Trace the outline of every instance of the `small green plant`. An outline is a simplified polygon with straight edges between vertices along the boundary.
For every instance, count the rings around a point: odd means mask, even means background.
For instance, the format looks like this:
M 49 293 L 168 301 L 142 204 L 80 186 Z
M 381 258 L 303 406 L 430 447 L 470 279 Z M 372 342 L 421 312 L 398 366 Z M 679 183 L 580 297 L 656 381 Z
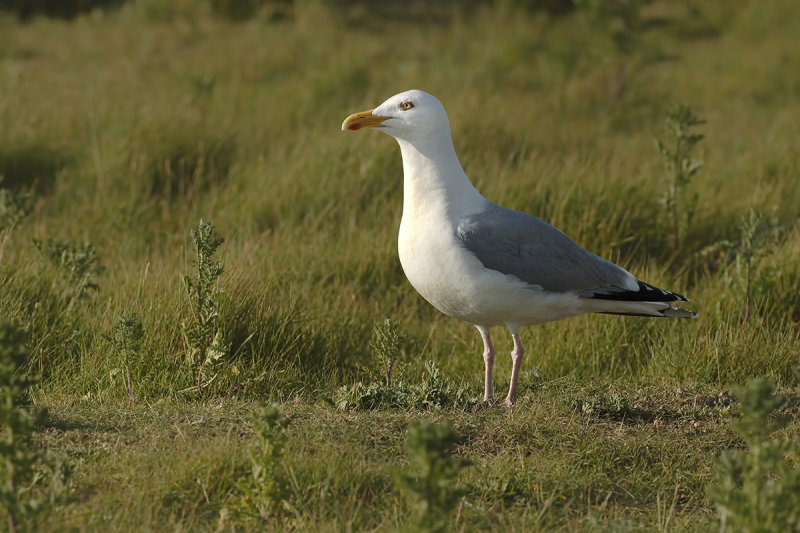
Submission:
M 373 336 L 370 342 L 370 346 L 375 356 L 377 362 L 384 374 L 386 387 L 392 387 L 392 372 L 396 365 L 401 354 L 402 345 L 406 342 L 406 336 L 400 331 L 398 324 L 387 318 L 382 322 L 376 323 L 373 329 Z
M 739 227 L 739 240 L 731 245 L 732 250 L 743 264 L 745 283 L 745 309 L 743 322 L 748 325 L 751 315 L 751 291 L 754 263 L 765 248 L 771 236 L 775 235 L 776 225 L 769 223 L 763 214 L 751 209 L 748 214 L 742 217 Z
M 441 371 L 433 361 L 426 361 L 421 381 L 418 385 L 411 387 L 410 398 L 411 405 L 427 408 L 435 407 L 439 408 L 457 405 L 473 405 L 475 398 L 470 397 L 469 391 L 465 385 L 456 386 L 442 375 Z
M 471 394 L 466 384 L 455 385 L 444 377 L 434 361 L 427 361 L 421 379 L 417 384 L 398 380 L 390 386 L 377 380 L 367 384 L 360 381 L 351 386 L 342 386 L 334 394 L 333 402 L 339 410 L 377 409 L 408 408 L 425 409 L 453 407 L 457 406 L 467 408 L 473 407 L 479 404 L 479 398 Z
M 743 325 L 748 325 L 752 315 L 752 287 L 754 278 L 758 271 L 758 261 L 760 257 L 766 250 L 769 244 L 773 242 L 780 230 L 779 226 L 775 222 L 768 219 L 763 213 L 750 209 L 747 214 L 742 216 L 739 222 L 736 241 L 726 240 L 720 241 L 703 249 L 700 254 L 706 256 L 722 253 L 726 258 L 730 257 L 735 265 L 740 279 L 744 281 L 745 307 L 743 317 Z
M 49 238 L 45 241 L 34 240 L 34 243 L 41 253 L 61 272 L 65 272 L 70 285 L 68 291 L 70 304 L 76 299 L 88 298 L 90 291 L 99 291 L 99 286 L 96 281 L 96 277 L 103 273 L 106 269 L 100 263 L 91 243 L 85 241 L 81 246 L 65 241 Z
M 289 421 L 281 415 L 276 403 L 261 408 L 254 420 L 254 437 L 248 453 L 250 461 L 250 476 L 246 478 L 241 487 L 243 495 L 242 507 L 250 514 L 256 515 L 263 520 L 275 515 L 290 496 L 290 485 L 283 461 L 283 457 L 287 439 L 285 431 Z
M 399 362 L 402 352 L 402 347 L 408 338 L 400 331 L 398 324 L 388 319 L 374 325 L 370 347 L 382 375 L 367 366 L 361 368 L 371 381 L 367 383 L 360 381 L 351 386 L 342 386 L 335 392 L 333 403 L 341 410 L 365 409 L 426 408 L 460 405 L 472 405 L 475 399 L 470 397 L 468 389 L 464 385 L 456 386 L 446 379 L 433 361 L 427 361 L 420 382 L 410 383 L 402 379 L 408 364 Z M 392 379 L 398 373 L 401 379 Z
M 697 195 L 687 200 L 684 192 L 691 179 L 703 166 L 702 160 L 692 157 L 692 150 L 704 138 L 702 134 L 692 133 L 693 127 L 706 123 L 693 113 L 689 105 L 683 103 L 675 105 L 667 114 L 666 127 L 667 141 L 657 140 L 658 148 L 662 156 L 666 173 L 667 187 L 664 201 L 671 228 L 673 249 L 677 251 L 680 246 L 682 228 L 690 226 L 694 214 L 697 202 Z
M 574 398 L 570 403 L 571 409 L 589 418 L 608 418 L 617 420 L 621 420 L 627 418 L 635 418 L 641 415 L 639 411 L 631 406 L 627 398 L 619 393 L 605 394 L 592 390 L 587 393 L 583 393 L 579 398 Z
M 22 370 L 27 363 L 28 355 L 25 346 L 25 334 L 5 321 L 0 325 L 0 456 L 3 460 L 0 464 L 0 506 L 6 511 L 8 529 L 12 532 L 45 511 L 47 507 L 31 494 L 31 488 L 36 483 L 43 460 L 42 454 L 33 448 L 31 438 L 36 425 L 45 419 L 44 411 L 35 414 L 26 409 L 24 405 L 28 389 L 39 382 L 39 376 L 27 373 Z
M 195 253 L 193 264 L 195 268 L 195 277 L 183 276 L 192 315 L 190 320 L 183 323 L 183 330 L 187 351 L 187 360 L 194 370 L 195 384 L 197 391 L 202 394 L 204 388 L 215 379 L 223 358 L 228 352 L 230 347 L 225 341 L 220 323 L 218 309 L 218 301 L 222 291 L 216 284 L 223 271 L 223 265 L 215 260 L 214 255 L 224 239 L 216 236 L 214 224 L 201 220 L 196 230 L 192 229 L 190 233 Z
M 343 385 L 334 393 L 333 402 L 338 409 L 343 411 L 356 410 L 363 410 L 401 408 L 407 408 L 410 402 L 409 398 L 410 392 L 404 383 L 400 382 L 391 387 L 379 382 L 373 382 L 368 384 L 358 381 L 351 386 Z
M 111 343 L 113 350 L 124 368 L 126 379 L 128 397 L 131 404 L 135 403 L 135 394 L 131 372 L 131 367 L 134 362 L 141 357 L 142 345 L 145 333 L 141 322 L 137 314 L 133 313 L 134 314 L 119 316 L 110 333 L 103 336 Z
M 426 420 L 410 426 L 407 446 L 410 458 L 409 472 L 398 475 L 398 486 L 408 499 L 412 510 L 414 530 L 424 532 L 441 532 L 450 531 L 451 514 L 467 491 L 455 481 L 459 473 L 468 463 L 464 460 L 455 457 L 454 453 L 459 437 L 449 422 L 435 424 Z
M 788 420 L 772 414 L 784 402 L 782 398 L 773 394 L 773 386 L 766 378 L 753 379 L 738 394 L 741 417 L 733 423 L 748 450 L 729 450 L 722 452 L 716 461 L 717 483 L 709 487 L 708 494 L 720 512 L 722 530 L 749 532 L 800 531 L 800 525 L 800 445 L 790 438 L 772 439 L 771 434 L 786 427 Z

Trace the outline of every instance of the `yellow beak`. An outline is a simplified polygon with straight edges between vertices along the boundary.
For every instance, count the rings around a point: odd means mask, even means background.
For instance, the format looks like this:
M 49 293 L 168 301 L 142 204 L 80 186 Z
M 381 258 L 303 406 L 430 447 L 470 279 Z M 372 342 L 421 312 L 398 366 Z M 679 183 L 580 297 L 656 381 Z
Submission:
M 353 114 L 347 117 L 342 124 L 342 131 L 348 130 L 355 131 L 364 128 L 380 126 L 382 122 L 392 117 L 377 115 L 372 115 L 374 109 Z

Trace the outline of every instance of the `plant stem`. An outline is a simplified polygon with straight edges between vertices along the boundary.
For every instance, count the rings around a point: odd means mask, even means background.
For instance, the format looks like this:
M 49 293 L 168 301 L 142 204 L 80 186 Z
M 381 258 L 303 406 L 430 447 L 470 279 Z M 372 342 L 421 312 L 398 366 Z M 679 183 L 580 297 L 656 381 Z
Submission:
M 198 272 L 197 295 L 196 322 L 198 345 L 198 351 L 196 365 L 196 375 L 198 392 L 202 395 L 202 366 L 205 359 L 205 353 L 206 349 L 205 340 L 203 337 L 202 311 L 203 297 L 202 287 L 203 271 L 203 254 L 198 243 L 198 260 L 197 264 Z
M 135 404 L 135 397 L 133 389 L 132 381 L 130 373 L 130 371 L 126 366 L 126 373 L 128 390 L 129 402 L 131 404 Z
M 748 325 L 750 320 L 751 312 L 750 298 L 751 286 L 751 267 L 750 256 L 748 255 L 745 259 L 746 278 L 745 297 L 745 312 L 743 321 L 744 325 Z

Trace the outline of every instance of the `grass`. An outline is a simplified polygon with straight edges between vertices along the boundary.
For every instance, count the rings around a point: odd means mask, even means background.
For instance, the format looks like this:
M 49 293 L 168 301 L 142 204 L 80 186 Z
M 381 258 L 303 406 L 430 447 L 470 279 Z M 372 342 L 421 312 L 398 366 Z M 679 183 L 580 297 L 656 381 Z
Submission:
M 450 422 L 459 437 L 454 454 L 470 463 L 455 476 L 467 492 L 451 517 L 453 530 L 717 530 L 717 513 L 706 495 L 716 454 L 741 442 L 732 427 L 730 390 L 756 375 L 770 377 L 787 396 L 797 395 L 800 333 L 800 158 L 796 149 L 800 104 L 787 96 L 800 90 L 800 64 L 787 51 L 798 44 L 794 24 L 800 8 L 788 0 L 770 3 L 650 2 L 628 18 L 623 36 L 615 14 L 582 7 L 560 15 L 486 2 L 471 12 L 443 4 L 435 10 L 297 1 L 278 17 L 264 11 L 243 22 L 218 17 L 200 0 L 152 1 L 90 12 L 68 21 L 37 17 L 23 23 L 0 11 L 0 201 L 0 315 L 27 330 L 29 368 L 43 377 L 30 396 L 51 415 L 34 439 L 71 466 L 72 476 L 47 522 L 48 530 L 402 530 L 413 517 L 394 480 L 408 468 L 407 430 L 418 421 Z M 482 386 L 481 341 L 473 327 L 442 316 L 413 292 L 396 258 L 396 234 L 402 206 L 401 161 L 395 143 L 380 134 L 341 134 L 341 119 L 410 87 L 437 94 L 448 110 L 457 151 L 474 184 L 491 200 L 545 218 L 592 251 L 618 262 L 646 281 L 688 295 L 701 318 L 690 323 L 588 315 L 525 330 L 520 403 L 512 410 L 481 408 L 468 401 L 339 411 L 330 398 L 370 379 L 361 369 L 378 369 L 370 346 L 373 324 L 388 317 L 400 326 L 404 386 L 425 388 L 427 360 L 434 363 L 449 390 L 479 398 Z M 193 271 L 190 230 L 211 219 L 226 243 L 219 248 L 218 324 L 231 345 L 219 377 L 203 398 L 187 392 L 194 384 L 181 324 L 190 320 L 182 278 Z M 698 201 L 676 248 L 671 245 L 663 164 L 657 146 L 668 110 L 684 101 L 705 121 L 695 155 L 704 165 L 682 192 Z M 290 490 L 263 523 L 240 509 L 254 435 L 252 414 L 274 401 L 288 421 L 282 460 Z M 91 290 L 81 290 L 60 262 L 47 260 L 33 240 L 91 251 Z M 741 241 L 740 220 L 753 209 L 776 230 L 752 258 L 745 275 L 734 243 Z M 142 340 L 123 355 L 109 340 L 122 317 L 138 317 Z M 510 357 L 497 356 L 497 388 L 510 374 Z M 495 334 L 498 353 L 511 351 L 510 337 Z M 784 432 L 798 436 L 796 411 Z

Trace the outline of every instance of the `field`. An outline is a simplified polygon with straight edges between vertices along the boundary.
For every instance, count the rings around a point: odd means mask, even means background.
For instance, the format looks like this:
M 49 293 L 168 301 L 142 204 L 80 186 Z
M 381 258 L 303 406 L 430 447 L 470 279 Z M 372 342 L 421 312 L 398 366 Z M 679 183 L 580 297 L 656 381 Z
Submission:
M 225 2 L 143 0 L 65 20 L 37 15 L 23 22 L 0 10 L 0 317 L 25 332 L 28 361 L 18 372 L 42 376 L 27 396 L 31 409 L 49 413 L 33 434 L 32 445 L 69 476 L 43 475 L 31 481 L 30 494 L 42 503 L 27 528 L 45 531 L 405 531 L 420 527 L 420 503 L 402 480 L 416 465 L 409 437 L 421 421 L 452 425 L 455 440 L 442 457 L 454 470 L 440 474 L 448 486 L 462 490 L 445 509 L 447 531 L 718 531 L 719 515 L 708 495 L 720 451 L 744 445 L 734 428 L 735 393 L 750 377 L 767 376 L 790 400 L 783 410 L 791 422 L 777 435 L 797 439 L 800 374 L 800 46 L 796 27 L 800 5 L 791 0 L 726 2 L 672 1 L 587 3 L 559 12 L 559 2 L 478 2 L 467 8 L 454 3 L 268 2 L 251 12 L 226 11 Z M 590 315 L 525 329 L 520 401 L 512 410 L 481 405 L 483 367 L 481 339 L 473 327 L 442 315 L 419 297 L 405 279 L 395 251 L 402 204 L 402 166 L 396 142 L 377 132 L 341 133 L 341 120 L 410 87 L 431 92 L 445 104 L 462 166 L 487 199 L 546 219 L 593 252 L 619 263 L 645 281 L 689 296 L 698 320 L 662 320 Z M 213 346 L 191 337 L 197 303 L 188 297 L 184 277 L 197 277 L 191 232 L 202 221 L 212 221 L 223 241 L 214 257 L 225 269 L 209 290 L 207 326 Z M 655 141 L 675 142 L 666 117 L 681 102 L 703 121 L 690 129 L 703 135 L 690 152 L 703 167 L 676 184 Z M 497 328 L 496 394 L 509 385 L 511 336 Z M 378 348 L 373 330 L 389 318 L 400 336 L 389 349 Z M 197 385 L 196 350 L 214 355 Z M 381 385 L 387 356 L 394 360 L 394 385 Z M 268 473 L 259 485 L 254 464 Z

